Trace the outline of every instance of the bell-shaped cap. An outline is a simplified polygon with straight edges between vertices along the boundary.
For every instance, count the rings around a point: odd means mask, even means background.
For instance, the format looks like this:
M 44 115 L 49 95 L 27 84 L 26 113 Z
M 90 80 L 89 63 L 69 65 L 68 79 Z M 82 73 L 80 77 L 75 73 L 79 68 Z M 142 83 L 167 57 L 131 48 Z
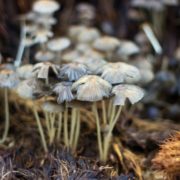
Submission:
M 70 81 L 75 81 L 82 77 L 83 76 L 88 74 L 89 72 L 87 66 L 83 65 L 85 64 L 75 63 L 71 63 L 63 65 L 61 69 L 60 70 L 59 78 L 65 78 L 69 80 Z
M 112 89 L 112 94 L 116 95 L 114 96 L 114 100 L 113 104 L 116 105 L 124 106 L 125 104 L 126 99 L 128 99 L 129 100 L 131 104 L 135 104 L 136 103 L 142 99 L 144 95 L 144 90 L 139 87 L 134 85 L 121 84 L 116 86 Z
M 119 63 L 107 63 L 102 69 L 102 73 L 101 77 L 112 84 L 116 84 L 125 82 L 128 83 L 134 83 L 139 81 L 141 77 L 140 78 L 140 73 L 138 69 L 134 66 L 121 62 L 117 62 Z
M 58 95 L 57 102 L 60 104 L 64 102 L 69 102 L 73 100 L 74 99 L 74 95 L 73 95 L 71 90 L 72 84 L 71 82 L 59 82 L 61 83 L 57 83 L 53 89 L 53 92 Z
M 92 102 L 94 101 L 98 101 L 104 98 L 105 97 L 109 97 L 110 93 L 110 92 L 112 88 L 111 84 L 104 80 L 98 76 L 94 75 L 88 75 L 84 76 L 74 83 L 73 82 L 72 89 L 73 90 L 77 92 L 77 99 L 83 101 L 88 101 Z
M 38 51 L 35 55 L 35 57 L 36 61 L 43 62 L 51 61 L 55 58 L 55 54 L 49 51 L 43 51 L 42 50 Z
M 60 5 L 58 4 L 59 3 L 53 0 L 37 0 L 39 1 L 35 1 L 33 5 L 33 11 L 40 14 L 46 14 L 44 15 L 48 14 L 52 14 L 60 8 Z

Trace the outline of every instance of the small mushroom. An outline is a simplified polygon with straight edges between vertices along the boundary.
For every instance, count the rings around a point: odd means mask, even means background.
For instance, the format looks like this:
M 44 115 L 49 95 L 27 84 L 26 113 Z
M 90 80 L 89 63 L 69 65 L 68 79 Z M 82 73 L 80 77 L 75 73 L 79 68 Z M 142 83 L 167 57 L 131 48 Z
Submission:
M 85 28 L 85 26 L 79 25 L 72 25 L 74 26 L 70 26 L 68 34 L 71 40 L 72 39 L 74 41 L 76 41 L 78 36 Z
M 43 62 L 35 64 L 32 71 L 35 76 L 39 79 L 45 79 L 46 83 L 47 86 L 49 83 L 49 75 L 50 71 L 56 76 L 58 76 L 60 67 L 57 65 L 53 64 L 49 62 Z
M 115 95 L 114 100 L 114 105 L 117 105 L 124 106 L 125 104 L 126 99 L 130 99 L 128 100 L 132 103 L 130 104 L 134 104 L 136 103 L 142 99 L 144 95 L 144 92 L 140 87 L 133 85 L 122 84 L 120 85 L 115 86 L 112 90 L 112 94 L 114 94 Z
M 0 144 L 4 143 L 6 140 L 8 135 L 9 127 L 9 112 L 8 95 L 8 89 L 11 89 L 15 87 L 19 82 L 19 80 L 17 74 L 12 70 L 8 69 L 1 69 L 0 72 L 0 87 L 4 89 L 4 95 L 5 111 L 5 127 L 2 138 L 0 140 Z M 2 68 L 2 66 L 0 67 Z
M 69 80 L 70 81 L 75 81 L 82 77 L 83 76 L 88 74 L 89 72 L 86 66 L 82 64 L 78 63 L 71 63 L 63 65 L 61 69 L 60 70 L 59 78 L 65 78 Z
M 27 65 L 23 65 L 19 67 L 18 67 L 16 71 L 20 79 L 28 79 L 32 77 L 33 76 L 32 73 L 33 65 L 29 64 L 25 64 Z
M 50 14 L 52 14 L 60 8 L 60 6 L 56 1 L 52 0 L 39 0 L 35 2 L 34 1 L 33 7 L 33 11 L 37 13 L 45 15 Z
M 116 84 L 124 82 L 132 83 L 137 82 L 140 80 L 140 74 L 139 70 L 135 67 L 131 65 L 125 63 L 119 62 L 117 63 L 108 63 L 105 65 L 103 67 L 101 71 L 102 73 L 101 77 L 107 81 L 113 84 Z
M 71 89 L 72 83 L 70 82 L 60 82 L 62 83 L 57 83 L 53 89 L 53 92 L 57 94 L 58 95 L 57 102 L 60 104 L 64 102 L 69 102 L 73 100 L 74 99 L 74 95 L 72 94 Z
M 44 62 L 51 61 L 55 58 L 55 56 L 52 52 L 48 51 L 43 51 L 42 50 L 38 51 L 35 55 L 35 59 L 40 62 Z
M 106 81 L 99 77 L 95 75 L 86 75 L 82 77 L 72 85 L 72 90 L 77 91 L 77 99 L 83 101 L 88 101 L 92 102 L 102 100 L 104 96 L 105 97 L 109 97 L 112 86 Z

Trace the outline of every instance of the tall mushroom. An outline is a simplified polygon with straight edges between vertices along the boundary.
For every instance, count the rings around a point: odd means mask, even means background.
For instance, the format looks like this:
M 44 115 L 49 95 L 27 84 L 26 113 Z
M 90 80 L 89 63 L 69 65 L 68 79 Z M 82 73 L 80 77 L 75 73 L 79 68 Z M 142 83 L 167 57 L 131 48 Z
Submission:
M 9 112 L 8 95 L 8 89 L 12 89 L 13 88 L 18 84 L 19 80 L 17 75 L 13 70 L 9 69 L 2 68 L 4 69 L 0 69 L 0 87 L 4 89 L 4 95 L 5 111 L 5 128 L 3 134 L 2 139 L 0 139 L 0 144 L 4 143 L 6 141 L 8 134 L 10 121 L 9 123 Z

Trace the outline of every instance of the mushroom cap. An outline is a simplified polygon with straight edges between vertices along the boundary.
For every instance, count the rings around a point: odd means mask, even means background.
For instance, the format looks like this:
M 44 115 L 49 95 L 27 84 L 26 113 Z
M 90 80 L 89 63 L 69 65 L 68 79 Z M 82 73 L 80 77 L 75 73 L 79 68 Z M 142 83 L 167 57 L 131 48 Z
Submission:
M 3 88 L 14 88 L 19 83 L 19 79 L 17 73 L 15 71 L 8 69 L 4 69 L 0 70 L 0 87 Z
M 39 1 L 35 1 L 33 5 L 33 11 L 40 14 L 51 14 L 58 10 L 60 7 L 60 6 L 56 1 L 52 0 L 37 0 Z
M 100 31 L 99 33 L 98 29 L 94 28 L 89 28 L 87 27 L 81 31 L 78 35 L 77 38 L 78 42 L 83 43 L 91 43 L 96 40 L 96 39 L 100 37 Z
M 43 62 L 35 64 L 32 71 L 35 76 L 40 79 L 47 79 L 49 75 L 49 71 L 52 70 L 53 73 L 57 76 L 58 76 L 60 67 L 58 65 L 50 63 L 51 62 Z
M 19 78 L 24 79 L 32 78 L 33 76 L 32 72 L 33 66 L 34 65 L 28 64 L 24 65 L 23 65 L 17 68 L 17 70 L 16 70 L 19 77 Z
M 85 53 L 91 48 L 90 45 L 91 44 L 83 43 L 78 43 L 76 46 L 77 53 L 78 52 L 84 54 Z
M 113 104 L 115 105 L 119 105 L 124 106 L 125 104 L 126 99 L 127 99 L 132 103 L 130 104 L 134 104 L 136 103 L 142 99 L 144 95 L 144 90 L 139 87 L 134 85 L 121 84 L 116 86 L 112 89 L 112 94 L 114 94 L 115 95 Z
M 42 108 L 45 112 L 54 113 L 59 113 L 64 111 L 64 106 L 61 104 L 57 104 L 56 102 L 52 101 L 46 101 L 44 102 L 43 102 L 41 106 Z
M 38 51 L 35 55 L 35 58 L 36 60 L 41 62 L 52 61 L 55 57 L 55 56 L 52 52 L 48 51 L 40 51 L 42 50 Z
M 76 40 L 78 36 L 86 27 L 81 25 L 72 25 L 74 26 L 70 26 L 68 33 L 69 37 L 74 40 Z
M 149 1 L 145 0 L 133 0 L 131 3 L 132 6 L 135 7 L 140 8 L 151 9 L 156 10 L 158 11 L 163 9 L 164 7 L 163 3 L 162 1 L 152 0 L 147 0 Z
M 144 85 L 150 83 L 154 78 L 155 77 L 153 72 L 151 71 L 153 70 L 144 69 L 140 69 L 141 78 L 139 82 L 139 83 Z
M 39 28 L 34 32 L 32 34 L 33 38 L 34 36 L 34 41 L 37 43 L 44 43 L 48 41 L 48 39 L 52 37 L 53 36 L 53 32 L 49 29 L 45 28 Z
M 57 52 L 57 51 L 61 51 L 69 47 L 71 43 L 71 42 L 68 38 L 64 37 L 60 38 L 56 38 L 51 40 L 47 43 L 47 46 L 49 50 Z
M 61 83 L 57 83 L 53 89 L 53 92 L 58 95 L 57 102 L 60 104 L 64 102 L 69 102 L 73 100 L 74 98 L 74 97 L 71 90 L 72 84 L 71 82 L 59 82 Z
M 33 78 L 25 80 L 24 80 L 20 82 L 16 89 L 17 94 L 22 98 L 27 99 L 36 99 L 38 97 L 42 96 L 42 83 Z
M 62 58 L 63 61 L 72 62 L 76 59 L 80 57 L 80 53 L 78 51 L 74 50 L 73 50 L 71 51 L 70 51 L 63 53 Z
M 146 59 L 142 58 L 137 57 L 139 58 L 137 59 L 136 59 L 132 61 L 131 60 L 131 65 L 132 65 L 138 68 L 138 69 L 147 70 L 152 70 L 153 68 L 153 66 L 151 62 Z
M 94 41 L 93 46 L 95 49 L 102 51 L 106 51 L 106 52 L 115 50 L 120 44 L 120 42 L 117 38 L 108 36 L 105 36 L 101 37 L 98 39 Z
M 60 68 L 60 72 L 59 77 L 62 78 L 60 77 L 64 78 L 62 77 L 68 78 L 69 81 L 75 81 L 82 77 L 83 76 L 87 74 L 88 74 L 88 69 L 84 64 L 76 63 L 71 63 L 63 65 L 61 69 Z
M 38 16 L 33 20 L 38 24 L 47 26 L 51 26 L 56 24 L 57 22 L 56 18 L 55 18 L 50 15 L 44 15 L 42 16 Z
M 121 56 L 125 56 L 125 57 L 140 53 L 140 49 L 134 42 L 130 41 L 122 41 L 122 42 L 118 48 L 116 52 L 117 54 L 117 55 Z
M 109 84 L 109 83 L 98 76 L 94 75 L 86 75 L 84 76 L 74 83 L 73 82 L 72 89 L 72 90 L 77 91 L 77 99 L 83 101 L 88 101 L 92 102 L 94 101 L 98 101 L 102 99 L 104 98 L 102 97 L 108 97 L 112 88 L 111 84 Z
M 93 73 L 94 74 L 99 74 L 102 67 L 107 63 L 104 59 L 100 58 L 92 58 L 84 56 L 84 57 L 79 58 L 76 60 L 74 60 L 80 63 L 84 64 L 88 67 L 89 71 Z
M 139 70 L 134 66 L 121 62 L 116 62 L 118 63 L 108 63 L 105 65 L 104 66 L 101 71 L 102 72 L 101 77 L 107 81 L 113 84 L 123 83 L 124 82 L 131 83 L 138 82 L 140 79 L 141 78 Z

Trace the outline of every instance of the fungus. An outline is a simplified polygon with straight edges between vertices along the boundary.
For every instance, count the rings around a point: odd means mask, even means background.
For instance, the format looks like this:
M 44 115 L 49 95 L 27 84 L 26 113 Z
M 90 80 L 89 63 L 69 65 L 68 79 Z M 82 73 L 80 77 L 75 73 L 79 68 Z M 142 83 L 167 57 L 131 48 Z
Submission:
M 103 160 L 103 149 L 101 133 L 100 121 L 97 108 L 96 101 L 99 101 L 103 99 L 104 98 L 109 97 L 112 86 L 108 82 L 97 76 L 93 75 L 87 75 L 81 78 L 72 85 L 72 90 L 76 91 L 77 97 L 78 100 L 82 101 L 86 101 L 93 102 L 93 104 L 92 108 L 95 115 L 96 120 L 97 132 L 98 145 L 100 157 L 101 160 Z M 103 105 L 103 100 L 102 103 Z
M 2 138 L 0 140 L 0 144 L 4 143 L 6 140 L 8 135 L 9 129 L 9 112 L 8 95 L 8 89 L 11 89 L 15 87 L 19 82 L 18 76 L 17 75 L 13 70 L 7 69 L 1 69 L 0 72 L 0 87 L 4 89 L 4 101 L 5 105 L 4 103 L 5 109 L 5 127 Z
M 68 111 L 68 107 L 67 103 L 72 101 L 75 98 L 71 91 L 72 82 L 62 82 L 57 84 L 56 84 L 54 88 L 53 87 L 53 92 L 58 95 L 57 102 L 60 104 L 64 102 L 65 102 L 64 120 L 64 142 L 67 148 L 71 148 L 72 151 L 76 151 L 75 150 L 77 146 L 78 139 L 80 130 L 80 112 L 79 108 L 73 107 L 72 108 L 71 113 L 70 130 L 70 134 L 68 134 L 68 115 L 69 115 Z
M 57 141 L 59 142 L 61 138 L 62 124 L 62 114 L 64 110 L 64 106 L 53 101 L 44 101 L 41 106 L 45 116 L 46 124 L 47 129 L 49 138 L 49 142 L 50 146 L 54 141 L 56 135 Z M 56 132 L 56 126 L 58 123 L 58 127 Z M 57 124 L 56 123 L 57 120 Z
M 48 51 L 43 51 L 42 50 L 38 51 L 35 55 L 35 59 L 38 61 L 43 62 L 52 61 L 55 57 L 55 56 L 52 52 Z
M 71 63 L 63 65 L 61 69 L 60 68 L 60 72 L 59 77 L 62 78 L 68 79 L 70 81 L 75 81 L 82 77 L 83 76 L 88 74 L 88 70 L 86 66 L 82 64 L 78 63 Z
M 50 14 L 52 14 L 60 8 L 60 6 L 56 1 L 52 0 L 48 1 L 50 0 L 39 0 L 35 2 L 34 1 L 33 7 L 33 11 L 39 14 L 45 15 Z
M 35 100 L 43 96 L 42 91 L 43 86 L 40 82 L 33 78 L 22 81 L 20 84 L 19 84 L 16 90 L 17 93 L 21 98 L 26 99 Z M 47 144 L 45 136 L 42 125 L 40 119 L 39 115 L 38 114 L 38 110 L 36 105 L 33 101 L 34 105 L 32 106 L 33 110 L 33 113 L 36 120 L 37 124 L 41 139 L 44 150 L 46 152 L 48 151 Z
M 16 69 L 17 75 L 18 75 L 20 79 L 28 79 L 32 77 L 33 76 L 32 73 L 33 65 L 29 64 L 21 66 Z
M 101 68 L 102 73 L 101 77 L 107 81 L 113 84 L 116 84 L 124 82 L 131 83 L 132 83 L 136 82 L 140 80 L 140 74 L 139 70 L 135 67 L 131 65 L 125 63 L 119 62 L 117 63 L 108 63 L 105 65 L 104 65 L 102 69 Z
M 44 62 L 42 63 L 38 63 L 34 65 L 33 70 L 32 70 L 34 75 L 39 79 L 45 79 L 46 85 L 50 84 L 49 83 L 49 75 L 51 71 L 55 76 L 58 76 L 59 72 L 59 66 L 51 63 L 49 62 Z

